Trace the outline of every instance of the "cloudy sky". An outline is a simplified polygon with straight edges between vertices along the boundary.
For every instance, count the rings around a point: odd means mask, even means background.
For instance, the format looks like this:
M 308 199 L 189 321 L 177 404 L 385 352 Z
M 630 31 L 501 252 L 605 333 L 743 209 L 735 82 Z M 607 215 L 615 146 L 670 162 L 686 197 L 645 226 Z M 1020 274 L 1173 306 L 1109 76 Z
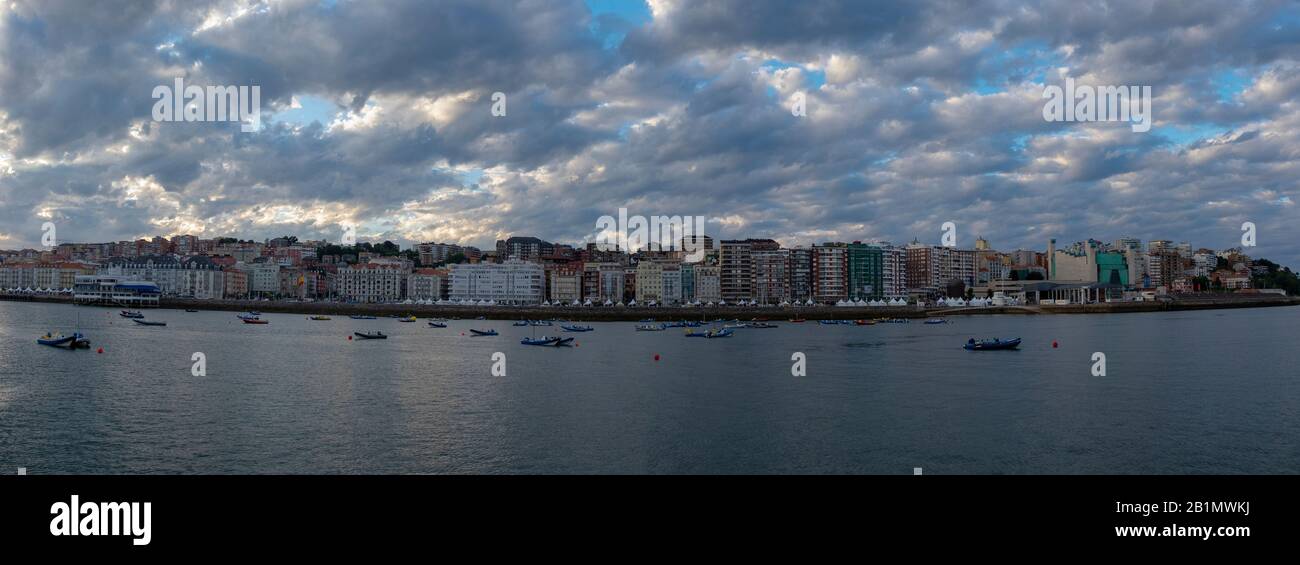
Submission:
M 1258 225 L 1259 254 L 1300 267 L 1300 213 L 1300 5 L 1283 1 L 986 2 L 967 0 L 884 3 L 818 1 L 676 0 L 148 1 L 116 3 L 50 0 L 0 2 L 0 248 L 37 247 L 46 221 L 55 223 L 59 241 L 110 241 L 158 235 L 341 238 L 340 224 L 355 223 L 362 239 L 485 245 L 514 234 L 575 243 L 591 238 L 598 218 L 627 207 L 632 215 L 705 215 L 713 237 L 773 237 L 789 245 L 835 240 L 939 241 L 941 223 L 953 220 L 962 247 L 981 234 L 1000 249 L 1044 248 L 1046 239 L 1166 238 L 1214 248 L 1238 245 L 1244 220 Z M 241 133 L 238 124 L 154 122 L 152 91 L 178 77 L 199 85 L 259 85 L 263 119 L 260 131 Z M 1151 85 L 1154 126 L 1137 134 L 1126 124 L 1046 122 L 1043 89 L 1068 77 L 1088 85 Z M 506 93 L 506 116 L 491 115 L 493 92 Z M 806 96 L 806 117 L 790 113 L 799 92 Z

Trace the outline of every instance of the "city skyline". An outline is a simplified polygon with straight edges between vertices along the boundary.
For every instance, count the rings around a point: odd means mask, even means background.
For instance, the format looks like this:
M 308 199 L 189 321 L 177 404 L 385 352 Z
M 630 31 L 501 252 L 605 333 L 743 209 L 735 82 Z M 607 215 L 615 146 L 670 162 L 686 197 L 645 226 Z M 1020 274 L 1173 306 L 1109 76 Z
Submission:
M 0 249 L 39 248 L 46 221 L 58 227 L 58 242 L 122 241 L 155 234 L 339 240 L 343 225 L 357 225 L 357 240 L 415 243 L 441 240 L 488 249 L 496 240 L 520 233 L 575 245 L 592 239 L 598 218 L 625 207 L 639 214 L 700 215 L 714 240 L 761 236 L 792 246 L 832 241 L 937 241 L 944 222 L 955 222 L 963 248 L 982 235 L 1004 249 L 1040 249 L 1046 240 L 1077 241 L 1100 235 L 1188 241 L 1216 250 L 1238 246 L 1243 221 L 1258 225 L 1258 246 L 1249 253 L 1294 266 L 1300 258 L 1295 239 L 1300 107 L 1296 105 L 1300 12 L 1293 3 L 1263 1 L 1238 11 L 1210 3 L 1135 3 L 1121 16 L 1075 2 L 1049 2 L 1032 8 L 981 2 L 936 6 L 918 2 L 867 10 L 849 3 L 716 2 L 685 11 L 680 2 L 595 1 L 518 4 L 503 2 L 351 4 L 230 2 L 112 6 L 20 1 L 0 7 Z M 194 84 L 260 85 L 262 128 L 246 134 L 234 123 L 167 123 L 151 120 L 152 90 L 180 78 Z M 1146 134 L 1121 124 L 1044 121 L 1044 89 L 1069 79 L 1096 85 L 1151 85 L 1153 124 Z M 509 101 L 500 117 L 491 112 L 498 91 Z M 99 45 L 113 45 L 94 58 L 83 53 Z M 790 112 L 802 95 L 807 115 Z

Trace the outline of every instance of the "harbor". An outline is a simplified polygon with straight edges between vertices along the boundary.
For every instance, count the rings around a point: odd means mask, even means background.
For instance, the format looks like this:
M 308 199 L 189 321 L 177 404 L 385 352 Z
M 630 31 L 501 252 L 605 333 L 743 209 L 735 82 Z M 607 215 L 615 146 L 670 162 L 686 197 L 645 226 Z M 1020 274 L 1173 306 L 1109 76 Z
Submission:
M 1285 369 L 1300 361 L 1289 341 L 1299 309 L 1272 308 L 1077 315 L 944 315 L 945 323 L 826 322 L 769 315 L 765 328 L 743 318 L 709 315 L 698 327 L 679 326 L 661 313 L 655 321 L 588 321 L 591 332 L 563 332 L 573 321 L 543 324 L 540 317 L 480 320 L 468 315 L 401 323 L 405 311 L 370 317 L 319 320 L 258 305 L 262 325 L 244 324 L 236 311 L 142 309 L 145 319 L 166 322 L 166 327 L 139 326 L 115 308 L 0 300 L 0 409 L 22 434 L 0 435 L 0 463 L 26 467 L 34 474 L 75 473 L 906 473 L 920 465 L 929 473 L 1299 473 L 1300 428 L 1290 411 L 1300 387 Z M 51 330 L 83 333 L 92 349 L 70 352 L 39 345 L 33 339 Z M 1018 338 L 1015 350 L 967 351 L 967 341 Z M 1106 353 L 1109 372 L 1103 378 L 1089 373 L 1094 352 Z M 523 341 L 573 338 L 569 346 L 529 346 Z M 688 338 L 688 332 L 731 332 L 723 339 Z M 807 359 L 804 376 L 791 374 L 796 352 Z M 195 352 L 205 356 L 205 376 L 192 375 Z M 360 340 L 355 332 L 386 336 Z M 475 337 L 471 328 L 498 334 Z

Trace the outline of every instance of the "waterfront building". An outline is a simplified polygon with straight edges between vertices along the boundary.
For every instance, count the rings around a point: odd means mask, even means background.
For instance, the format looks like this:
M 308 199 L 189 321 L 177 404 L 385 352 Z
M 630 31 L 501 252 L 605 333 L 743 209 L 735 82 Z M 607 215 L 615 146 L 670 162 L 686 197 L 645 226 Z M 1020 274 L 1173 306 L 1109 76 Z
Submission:
M 661 303 L 670 305 L 683 302 L 681 279 L 682 272 L 680 263 L 668 263 L 663 265 L 661 273 Z
M 789 299 L 790 293 L 789 267 L 790 253 L 789 249 L 756 249 L 751 251 L 753 268 L 752 298 L 762 304 L 776 304 Z
M 848 298 L 852 300 L 861 300 L 878 299 L 884 297 L 883 268 L 883 252 L 879 247 L 863 244 L 858 240 L 846 246 L 847 260 L 847 268 Z
M 547 300 L 554 302 L 570 303 L 576 300 L 581 300 L 583 296 L 583 281 L 584 265 L 580 263 L 569 263 L 554 266 L 547 270 Z
M 369 263 L 343 267 L 338 270 L 336 283 L 338 296 L 346 300 L 365 303 L 391 302 L 403 299 L 403 289 L 408 273 L 398 265 Z M 254 291 L 256 292 L 256 281 L 254 281 Z
M 272 296 L 280 292 L 280 264 L 266 262 L 246 263 L 241 268 L 248 274 L 248 290 L 250 296 Z
M 544 300 L 544 269 L 540 264 L 516 259 L 511 259 L 500 263 L 456 264 L 451 267 L 450 299 L 457 301 L 493 301 L 499 304 L 528 305 L 539 304 Z
M 832 303 L 848 299 L 849 293 L 848 268 L 848 253 L 847 246 L 842 243 L 827 243 L 822 245 L 813 245 L 812 250 L 812 263 L 811 267 L 813 287 L 813 300 L 823 303 Z
M 881 270 L 882 298 L 894 298 L 907 295 L 907 288 L 905 250 L 886 243 L 881 246 L 882 263 Z
M 80 275 L 74 278 L 74 302 L 78 304 L 110 305 L 128 307 L 158 306 L 161 292 L 157 282 L 130 280 L 115 276 L 101 275 Z
M 682 263 L 679 270 L 680 274 L 681 302 L 691 302 L 695 300 L 695 289 L 694 276 L 696 263 Z
M 636 267 L 635 292 L 634 298 L 638 303 L 643 304 L 651 301 L 662 302 L 662 264 L 652 261 L 641 261 Z
M 233 267 L 228 267 L 223 270 L 224 291 L 223 296 L 228 299 L 238 299 L 247 298 L 249 294 L 248 275 L 246 271 Z
M 220 298 L 224 291 L 224 276 L 219 265 L 215 264 L 206 256 L 195 256 L 182 259 L 171 255 L 142 255 L 134 257 L 120 257 L 107 260 L 96 274 L 117 278 L 121 280 L 146 281 L 156 283 L 162 296 L 171 296 L 212 299 Z
M 752 252 L 752 244 L 747 240 L 723 240 L 721 244 L 720 257 L 720 268 L 721 298 L 731 303 L 749 299 L 752 292 L 753 273 Z
M 789 282 L 789 296 L 791 301 L 798 302 L 805 302 L 813 297 L 812 249 L 804 247 L 797 247 L 789 250 L 789 264 L 787 268 L 787 275 Z
M 716 303 L 722 301 L 721 288 L 721 267 L 716 265 L 703 265 L 697 264 L 694 268 L 694 301 L 706 304 L 711 302 Z
M 407 285 L 407 298 L 412 300 L 433 301 L 444 299 L 447 295 L 447 289 L 450 283 L 447 269 L 421 268 L 415 270 L 409 275 Z

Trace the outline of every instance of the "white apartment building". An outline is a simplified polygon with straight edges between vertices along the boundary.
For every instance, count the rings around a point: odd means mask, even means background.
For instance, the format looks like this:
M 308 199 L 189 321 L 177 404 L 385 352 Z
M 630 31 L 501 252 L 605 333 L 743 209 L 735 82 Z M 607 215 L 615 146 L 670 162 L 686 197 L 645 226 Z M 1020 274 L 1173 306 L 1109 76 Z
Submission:
M 450 298 L 457 301 L 464 300 L 484 301 L 488 300 L 506 304 L 538 304 L 543 301 L 545 272 L 541 264 L 516 260 L 508 260 L 500 264 L 486 263 L 452 265 L 451 272 Z
M 369 303 L 395 301 L 403 298 L 404 282 L 407 278 L 407 271 L 396 265 L 358 264 L 339 269 L 336 278 L 337 292 L 339 296 L 349 300 Z

